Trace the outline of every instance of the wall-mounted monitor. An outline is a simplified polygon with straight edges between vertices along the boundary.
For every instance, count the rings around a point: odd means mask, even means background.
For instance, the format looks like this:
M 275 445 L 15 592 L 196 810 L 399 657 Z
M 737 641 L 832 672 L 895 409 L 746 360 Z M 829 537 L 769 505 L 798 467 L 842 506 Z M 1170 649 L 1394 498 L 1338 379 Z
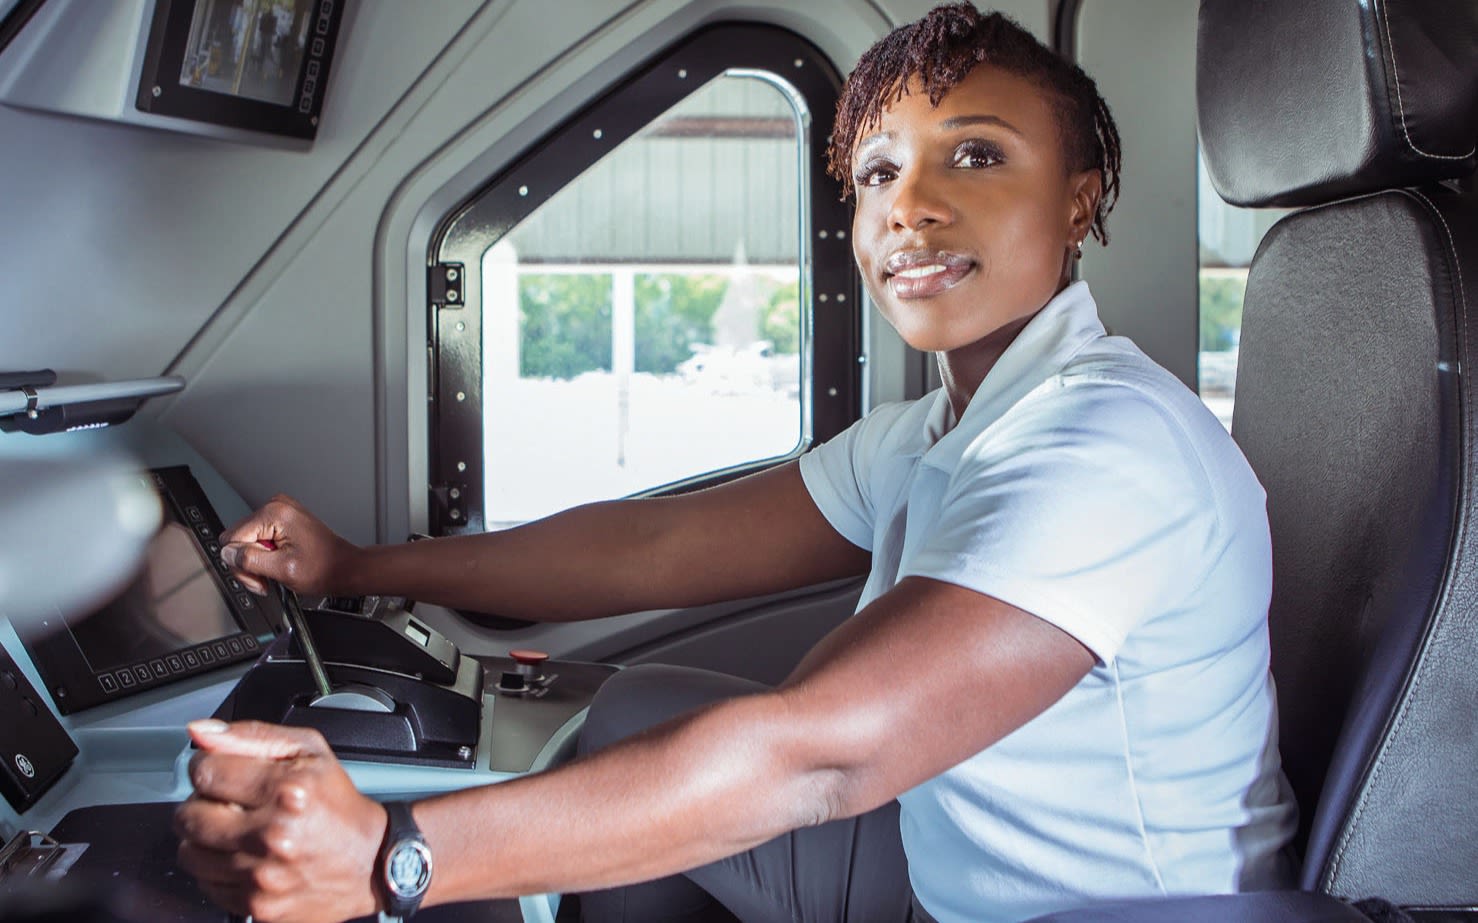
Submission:
M 310 140 L 315 137 L 345 0 L 156 0 L 135 106 L 148 113 Z

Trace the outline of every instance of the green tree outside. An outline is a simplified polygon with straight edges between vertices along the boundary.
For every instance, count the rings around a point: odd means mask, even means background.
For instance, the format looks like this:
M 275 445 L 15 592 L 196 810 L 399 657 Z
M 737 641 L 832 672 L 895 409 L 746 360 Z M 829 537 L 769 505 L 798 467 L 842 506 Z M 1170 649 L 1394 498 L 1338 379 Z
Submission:
M 775 289 L 762 311 L 760 322 L 760 335 L 771 342 L 775 354 L 795 354 L 799 351 L 800 339 L 800 310 L 798 282 L 792 282 Z
M 709 274 L 639 274 L 634 279 L 635 371 L 661 375 L 675 373 L 678 365 L 693 355 L 692 343 L 712 343 L 714 332 L 713 319 L 728 287 L 728 281 L 724 276 Z
M 610 274 L 532 274 L 520 276 L 520 377 L 571 379 L 585 372 L 612 369 L 612 313 L 611 296 L 612 280 Z
M 1237 345 L 1242 317 L 1242 309 L 1246 283 L 1245 276 L 1237 275 L 1209 274 L 1202 272 L 1199 281 L 1199 347 L 1202 352 L 1218 352 L 1231 350 Z
M 528 274 L 520 277 L 520 376 L 531 378 L 571 379 L 586 372 L 612 369 L 612 333 L 611 274 Z M 693 355 L 693 344 L 713 342 L 714 317 L 728 289 L 729 279 L 719 274 L 637 274 L 634 279 L 635 371 L 661 375 L 674 374 L 678 366 Z M 774 354 L 797 354 L 800 343 L 799 283 L 776 286 L 760 309 L 758 338 L 771 341 Z

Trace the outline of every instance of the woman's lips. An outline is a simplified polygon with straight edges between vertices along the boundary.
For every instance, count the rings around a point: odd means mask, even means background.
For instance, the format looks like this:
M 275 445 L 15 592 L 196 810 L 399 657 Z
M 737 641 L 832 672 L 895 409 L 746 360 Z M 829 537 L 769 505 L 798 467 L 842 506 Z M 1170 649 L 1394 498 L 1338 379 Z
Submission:
M 895 296 L 905 300 L 931 297 L 942 293 L 955 286 L 974 270 L 975 263 L 965 259 L 954 258 L 916 262 L 911 265 L 900 265 L 896 271 L 889 271 L 887 282 Z

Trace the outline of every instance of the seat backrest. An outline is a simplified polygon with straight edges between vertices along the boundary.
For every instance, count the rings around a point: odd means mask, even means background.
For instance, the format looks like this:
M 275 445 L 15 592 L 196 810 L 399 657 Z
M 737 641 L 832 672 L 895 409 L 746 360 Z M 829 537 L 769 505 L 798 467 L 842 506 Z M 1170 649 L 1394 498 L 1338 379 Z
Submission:
M 1446 906 L 1478 903 L 1478 444 L 1478 394 L 1471 368 L 1478 359 L 1478 200 L 1471 187 L 1478 133 L 1478 3 L 1465 0 L 1203 0 L 1200 13 L 1197 93 L 1204 158 L 1218 193 L 1236 205 L 1302 207 L 1269 230 L 1252 264 L 1245 296 L 1233 433 L 1267 490 L 1275 562 L 1270 620 L 1284 767 L 1302 812 L 1303 886 L 1351 898 L 1378 894 L 1402 904 Z

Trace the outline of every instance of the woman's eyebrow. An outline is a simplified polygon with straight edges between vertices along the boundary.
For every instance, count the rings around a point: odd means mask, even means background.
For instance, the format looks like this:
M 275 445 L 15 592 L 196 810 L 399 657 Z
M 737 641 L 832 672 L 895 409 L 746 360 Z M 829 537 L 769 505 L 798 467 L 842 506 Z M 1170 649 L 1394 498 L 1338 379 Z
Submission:
M 940 123 L 941 127 L 948 130 L 985 124 L 1000 127 L 1020 137 L 1024 137 L 1022 132 L 1009 122 L 995 115 L 981 114 L 949 117 Z
M 992 125 L 1002 128 L 1019 137 L 1024 137 L 1023 133 L 1008 121 L 998 116 L 987 114 L 952 116 L 939 123 L 941 128 L 950 130 L 981 125 Z M 858 142 L 854 150 L 854 157 L 873 146 L 894 140 L 897 134 L 890 130 L 876 133 L 865 138 Z
M 854 157 L 858 155 L 868 148 L 880 144 L 893 140 L 896 137 L 894 131 L 883 131 L 874 134 L 858 142 L 854 150 Z

